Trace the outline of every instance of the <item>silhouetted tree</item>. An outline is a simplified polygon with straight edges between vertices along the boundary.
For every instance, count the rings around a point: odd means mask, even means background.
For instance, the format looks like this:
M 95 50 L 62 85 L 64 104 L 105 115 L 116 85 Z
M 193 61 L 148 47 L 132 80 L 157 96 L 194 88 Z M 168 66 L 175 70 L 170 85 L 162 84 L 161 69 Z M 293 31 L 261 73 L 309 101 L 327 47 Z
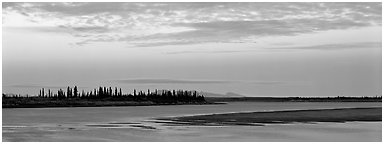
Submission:
M 78 96 L 78 91 L 77 86 L 75 86 L 73 92 L 73 96 L 76 97 Z
M 102 97 L 103 95 L 103 88 L 101 87 L 99 87 L 98 97 Z
M 71 91 L 69 85 L 67 88 L 67 97 L 70 98 L 71 98 Z
M 113 88 L 109 87 L 109 92 L 108 96 L 112 96 L 113 94 L 112 93 L 112 89 Z

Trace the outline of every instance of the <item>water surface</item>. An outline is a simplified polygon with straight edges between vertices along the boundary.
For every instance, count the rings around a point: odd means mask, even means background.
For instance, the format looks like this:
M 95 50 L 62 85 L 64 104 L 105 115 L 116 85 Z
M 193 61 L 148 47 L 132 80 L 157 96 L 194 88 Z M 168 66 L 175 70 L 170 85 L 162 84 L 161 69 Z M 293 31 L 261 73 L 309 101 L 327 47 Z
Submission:
M 245 112 L 280 110 L 307 109 L 337 108 L 352 107 L 376 107 L 381 106 L 381 103 L 366 103 L 346 102 L 340 103 L 302 102 L 298 103 L 290 102 L 231 102 L 224 105 L 181 105 L 159 106 L 115 107 L 89 107 L 67 108 L 29 108 L 3 109 L 3 141 L 381 141 L 381 122 L 364 122 L 330 123 L 304 124 L 267 125 L 263 127 L 255 126 L 222 126 L 218 127 L 186 126 L 167 126 L 162 124 L 154 123 L 154 118 L 162 117 L 203 114 L 237 112 Z

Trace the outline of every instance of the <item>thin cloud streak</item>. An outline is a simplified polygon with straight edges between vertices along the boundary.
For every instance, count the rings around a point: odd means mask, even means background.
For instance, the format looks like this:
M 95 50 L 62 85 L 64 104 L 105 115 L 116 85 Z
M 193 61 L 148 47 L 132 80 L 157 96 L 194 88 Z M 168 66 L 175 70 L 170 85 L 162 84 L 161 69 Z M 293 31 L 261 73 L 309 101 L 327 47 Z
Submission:
M 197 51 L 199 50 L 193 51 L 175 51 L 165 53 L 167 54 L 221 54 L 240 53 L 255 52 L 259 52 L 262 50 L 274 51 L 277 50 L 333 50 L 354 49 L 362 49 L 381 48 L 383 43 L 379 42 L 362 42 L 360 43 L 349 43 L 329 44 L 321 45 L 301 46 L 295 46 L 283 47 L 285 46 L 279 47 L 270 47 L 261 49 L 257 48 L 250 49 L 236 50 L 221 50 L 209 51 L 203 50 Z
M 232 50 L 234 51 L 227 50 L 229 51 L 183 51 L 169 52 L 165 53 L 168 54 L 186 54 L 195 53 L 199 54 L 197 53 L 206 54 L 213 54 L 228 53 L 234 53 L 245 52 L 249 52 L 252 50 L 245 50 L 241 51 L 241 50 L 236 51 Z
M 57 89 L 61 89 L 59 88 L 64 89 L 68 87 L 69 86 L 46 86 L 42 85 L 30 84 L 22 84 L 18 85 L 7 85 L 2 87 L 6 87 L 21 88 L 46 88 Z M 79 87 L 77 88 L 89 88 L 87 87 L 77 86 Z
M 221 84 L 232 83 L 232 81 L 224 81 L 206 80 L 186 80 L 168 79 L 129 79 L 127 80 L 115 80 L 115 82 L 129 84 Z
M 380 48 L 382 47 L 382 43 L 380 42 L 364 42 L 360 43 L 353 43 L 335 44 L 317 45 L 311 46 L 307 46 L 289 47 L 269 48 L 265 48 L 268 49 L 272 49 L 289 50 L 333 50 L 350 49 L 357 49 L 374 48 Z
M 275 81 L 235 81 L 215 80 L 195 80 L 175 79 L 128 79 L 126 80 L 114 80 L 114 82 L 128 84 L 245 84 L 264 85 L 278 85 L 287 84 L 291 82 Z

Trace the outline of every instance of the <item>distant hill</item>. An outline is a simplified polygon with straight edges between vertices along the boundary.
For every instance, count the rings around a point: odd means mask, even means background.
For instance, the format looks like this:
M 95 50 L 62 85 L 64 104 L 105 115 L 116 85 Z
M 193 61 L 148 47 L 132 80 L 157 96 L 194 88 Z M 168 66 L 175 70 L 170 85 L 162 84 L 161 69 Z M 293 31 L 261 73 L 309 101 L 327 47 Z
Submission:
M 199 93 L 204 95 L 204 97 L 246 97 L 243 95 L 232 92 L 228 92 L 224 94 L 213 93 L 209 92 L 201 92 Z

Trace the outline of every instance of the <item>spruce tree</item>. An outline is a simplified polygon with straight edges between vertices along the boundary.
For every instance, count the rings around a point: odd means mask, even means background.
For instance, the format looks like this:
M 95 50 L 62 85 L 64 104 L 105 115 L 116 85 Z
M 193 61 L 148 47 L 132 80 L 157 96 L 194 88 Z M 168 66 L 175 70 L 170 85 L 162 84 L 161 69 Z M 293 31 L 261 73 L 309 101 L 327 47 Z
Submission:
M 44 88 L 42 88 L 42 97 L 44 97 Z
M 73 96 L 76 97 L 78 96 L 78 91 L 77 86 L 75 86 L 73 92 Z

